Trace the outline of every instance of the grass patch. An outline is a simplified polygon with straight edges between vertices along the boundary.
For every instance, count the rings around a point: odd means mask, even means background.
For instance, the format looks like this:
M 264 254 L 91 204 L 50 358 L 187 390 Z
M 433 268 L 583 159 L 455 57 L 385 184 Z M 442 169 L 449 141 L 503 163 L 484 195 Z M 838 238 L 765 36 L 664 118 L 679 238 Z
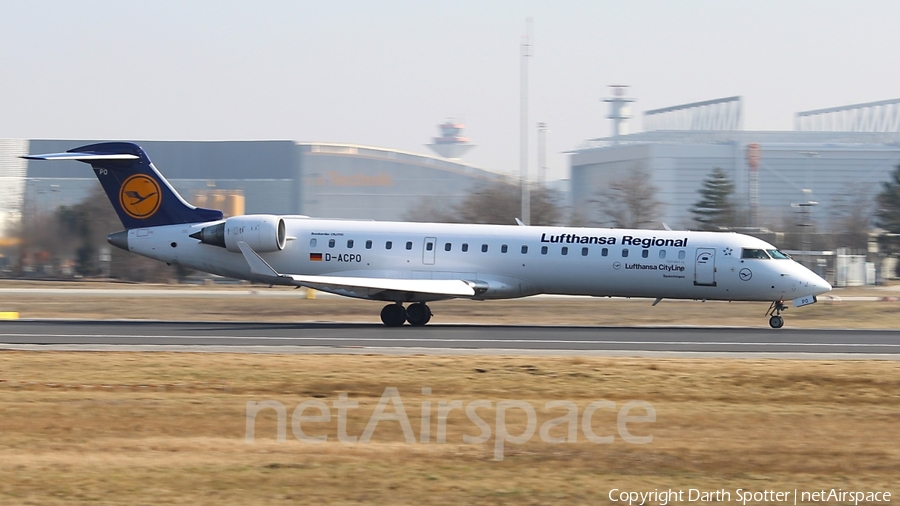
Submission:
M 540 504 L 607 503 L 609 489 L 646 490 L 695 487 L 705 489 L 873 489 L 897 491 L 900 453 L 900 363 L 890 361 L 688 360 L 587 357 L 481 357 L 128 353 L 0 352 L 0 503 L 200 504 L 339 503 L 438 504 Z M 566 412 L 543 407 L 548 400 L 572 400 L 581 414 L 589 403 L 604 398 L 620 407 L 630 400 L 646 400 L 656 409 L 656 422 L 631 426 L 636 435 L 653 435 L 651 444 L 627 444 L 617 431 L 615 410 L 597 410 L 592 430 L 615 438 L 611 445 L 587 442 L 579 422 L 576 443 L 547 444 L 536 434 L 524 445 L 506 444 L 504 461 L 494 461 L 494 438 L 483 444 L 464 444 L 463 435 L 477 436 L 480 430 L 458 409 L 447 416 L 446 444 L 435 444 L 439 401 L 524 400 L 535 406 L 539 425 Z M 335 408 L 331 422 L 303 425 L 309 435 L 328 435 L 328 443 L 315 445 L 295 440 L 288 419 L 286 443 L 276 442 L 277 420 L 273 409 L 258 414 L 254 443 L 244 442 L 246 401 L 276 400 L 286 406 L 288 414 L 302 401 L 319 399 L 331 408 L 342 392 L 360 405 L 348 412 L 347 434 L 360 436 L 386 387 L 397 387 L 416 438 L 420 437 L 422 402 L 431 402 L 430 443 L 407 444 L 399 422 L 380 422 L 369 444 L 339 444 Z M 509 410 L 506 424 L 513 435 L 524 432 L 526 420 L 522 411 Z M 477 411 L 494 428 L 494 408 Z M 550 434 L 564 437 L 565 425 Z

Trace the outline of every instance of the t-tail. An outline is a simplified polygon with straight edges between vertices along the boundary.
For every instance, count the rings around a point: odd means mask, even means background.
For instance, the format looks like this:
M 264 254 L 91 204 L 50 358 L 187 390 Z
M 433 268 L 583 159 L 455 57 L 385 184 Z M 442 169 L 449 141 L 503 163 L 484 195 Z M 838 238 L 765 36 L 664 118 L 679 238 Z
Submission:
M 132 229 L 177 224 L 207 222 L 224 219 L 221 211 L 195 207 L 185 201 L 155 167 L 141 147 L 134 143 L 120 142 L 111 142 L 82 146 L 63 153 L 24 156 L 23 158 L 35 160 L 75 160 L 90 164 L 125 228 Z

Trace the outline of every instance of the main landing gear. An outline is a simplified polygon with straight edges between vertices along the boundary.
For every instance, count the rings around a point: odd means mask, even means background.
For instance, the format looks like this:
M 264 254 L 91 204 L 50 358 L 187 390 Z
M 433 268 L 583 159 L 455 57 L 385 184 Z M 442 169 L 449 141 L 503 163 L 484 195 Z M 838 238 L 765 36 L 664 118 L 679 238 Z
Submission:
M 414 326 L 422 326 L 428 323 L 431 319 L 432 313 L 429 307 L 424 303 L 415 303 L 410 305 L 405 309 L 401 303 L 387 304 L 381 311 L 381 319 L 385 326 L 392 327 L 397 327 L 401 326 L 407 321 Z
M 781 328 L 784 324 L 784 319 L 779 314 L 786 309 L 783 301 L 779 300 L 772 303 L 769 309 L 765 315 L 770 316 L 769 323 L 772 328 L 776 329 Z

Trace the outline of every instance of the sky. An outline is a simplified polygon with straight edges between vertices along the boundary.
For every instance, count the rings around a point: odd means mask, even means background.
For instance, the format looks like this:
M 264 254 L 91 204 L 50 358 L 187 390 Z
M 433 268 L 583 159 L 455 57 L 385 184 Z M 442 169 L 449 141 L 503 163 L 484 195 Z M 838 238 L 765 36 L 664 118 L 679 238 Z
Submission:
M 430 154 L 428 147 L 440 123 L 451 117 L 467 125 L 464 134 L 476 145 L 463 161 L 501 173 L 518 174 L 520 163 L 520 53 L 527 18 L 532 18 L 533 57 L 529 58 L 529 168 L 534 179 L 537 169 L 537 122 L 547 123 L 546 148 L 550 179 L 568 176 L 568 154 L 589 139 L 611 135 L 607 106 L 608 84 L 627 85 L 633 99 L 630 131 L 640 131 L 643 110 L 737 95 L 743 96 L 745 130 L 791 130 L 796 112 L 900 97 L 900 2 L 893 0 L 846 0 L 494 1 L 489 0 L 219 1 L 94 1 L 0 0 L 0 138 L 61 138 L 101 140 L 245 140 L 271 139 L 359 144 Z

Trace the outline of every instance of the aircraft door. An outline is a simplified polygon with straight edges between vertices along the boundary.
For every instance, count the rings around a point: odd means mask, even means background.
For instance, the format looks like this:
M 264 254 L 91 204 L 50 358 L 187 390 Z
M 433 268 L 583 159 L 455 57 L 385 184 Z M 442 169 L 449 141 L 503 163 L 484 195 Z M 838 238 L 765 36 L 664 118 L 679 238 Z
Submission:
M 715 274 L 716 270 L 715 265 L 715 248 L 698 248 L 696 252 L 695 263 L 695 270 L 694 285 L 701 286 L 716 286 Z
M 427 237 L 424 241 L 423 254 L 423 264 L 428 265 L 433 265 L 435 262 L 436 238 L 431 237 Z

